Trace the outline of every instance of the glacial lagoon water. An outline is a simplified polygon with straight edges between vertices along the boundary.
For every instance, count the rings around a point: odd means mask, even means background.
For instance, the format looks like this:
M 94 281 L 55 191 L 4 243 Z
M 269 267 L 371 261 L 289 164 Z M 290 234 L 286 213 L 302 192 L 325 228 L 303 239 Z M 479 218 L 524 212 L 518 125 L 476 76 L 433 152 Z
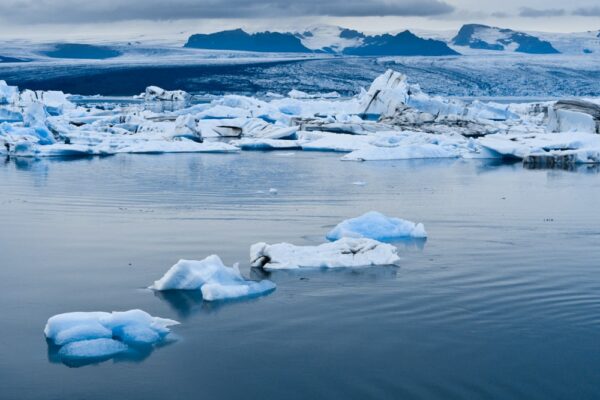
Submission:
M 600 395 L 600 179 L 599 169 L 583 167 L 573 171 L 524 169 L 521 165 L 459 160 L 362 163 L 340 162 L 338 154 L 303 152 L 246 152 L 239 154 L 118 155 L 113 157 L 66 160 L 7 159 L 0 167 L 0 314 L 3 320 L 0 341 L 0 399 L 241 399 L 597 399 Z M 372 210 L 424 223 L 430 238 L 425 242 L 399 242 L 402 266 L 332 271 L 277 272 L 268 276 L 279 286 L 271 295 L 248 301 L 208 304 L 195 293 L 157 294 L 145 289 L 180 258 L 200 259 L 216 252 L 228 264 L 239 262 L 245 275 L 257 278 L 263 274 L 249 268 L 249 246 L 257 241 L 319 244 L 328 230 L 342 220 Z M 173 330 L 178 340 L 137 358 L 116 359 L 75 368 L 65 365 L 47 345 L 42 331 L 47 318 L 60 312 L 135 309 L 183 322 Z

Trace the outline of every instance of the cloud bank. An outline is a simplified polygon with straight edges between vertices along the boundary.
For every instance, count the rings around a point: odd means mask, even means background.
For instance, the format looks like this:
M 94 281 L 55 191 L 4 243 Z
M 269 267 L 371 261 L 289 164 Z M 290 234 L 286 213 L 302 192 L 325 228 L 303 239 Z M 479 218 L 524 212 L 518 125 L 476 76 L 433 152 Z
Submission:
M 303 0 L 299 1 L 279 0 L 170 0 L 96 0 L 92 1 L 70 0 L 1 0 L 0 5 L 0 20 L 36 23 L 73 23 L 110 22 L 128 20 L 154 20 L 158 21 L 185 19 L 220 18 L 252 18 L 318 16 L 341 17 L 397 16 L 418 16 L 422 17 L 442 15 L 453 12 L 455 7 L 442 0 Z

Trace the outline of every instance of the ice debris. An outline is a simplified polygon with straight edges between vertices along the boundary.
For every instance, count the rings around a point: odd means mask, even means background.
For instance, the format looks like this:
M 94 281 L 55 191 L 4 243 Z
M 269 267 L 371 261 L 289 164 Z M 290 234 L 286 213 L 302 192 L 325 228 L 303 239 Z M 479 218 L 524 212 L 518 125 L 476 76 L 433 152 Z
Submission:
M 168 270 L 162 278 L 156 281 L 150 288 L 158 291 L 175 290 L 200 290 L 205 301 L 211 301 L 255 297 L 267 294 L 275 290 L 275 284 L 268 280 L 256 281 L 246 280 L 241 274 L 237 265 L 228 268 L 217 255 L 212 255 L 201 261 L 189 260 L 181 260 Z
M 337 241 L 314 246 L 297 246 L 287 243 L 272 244 L 258 243 L 251 246 L 250 255 L 252 266 L 261 267 L 268 270 L 311 268 L 363 267 L 385 265 L 395 265 L 399 260 L 396 247 L 370 239 L 343 238 Z

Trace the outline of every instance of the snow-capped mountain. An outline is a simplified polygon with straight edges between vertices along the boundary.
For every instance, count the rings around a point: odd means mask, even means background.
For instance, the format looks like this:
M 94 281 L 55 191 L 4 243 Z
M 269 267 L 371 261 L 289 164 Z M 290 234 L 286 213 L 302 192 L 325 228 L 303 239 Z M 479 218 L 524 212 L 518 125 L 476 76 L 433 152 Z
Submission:
M 529 34 L 508 29 L 500 28 L 477 24 L 467 24 L 462 26 L 457 35 L 450 42 L 456 46 L 466 46 L 475 49 L 502 51 L 510 51 L 534 54 L 555 54 L 559 52 L 551 43 Z
M 373 36 L 368 36 L 358 31 L 336 27 L 330 27 L 324 26 L 298 33 L 263 32 L 250 34 L 240 29 L 209 34 L 197 34 L 190 37 L 184 47 L 218 50 L 229 50 L 271 52 L 299 52 L 308 53 L 312 52 L 364 56 L 414 56 L 418 55 L 427 56 L 459 55 L 442 41 L 421 38 L 407 31 L 392 35 L 388 34 Z
M 295 34 L 301 41 L 304 46 L 314 51 L 320 52 L 337 53 L 341 53 L 347 48 L 358 47 L 362 45 L 365 35 L 358 31 L 330 25 L 319 25 L 308 29 L 301 33 Z
M 190 37 L 184 47 L 217 50 L 232 50 L 241 51 L 270 52 L 303 53 L 312 51 L 301 43 L 300 39 L 293 34 L 289 33 L 271 32 L 248 33 L 239 28 L 235 30 L 224 31 L 208 34 L 195 34 Z

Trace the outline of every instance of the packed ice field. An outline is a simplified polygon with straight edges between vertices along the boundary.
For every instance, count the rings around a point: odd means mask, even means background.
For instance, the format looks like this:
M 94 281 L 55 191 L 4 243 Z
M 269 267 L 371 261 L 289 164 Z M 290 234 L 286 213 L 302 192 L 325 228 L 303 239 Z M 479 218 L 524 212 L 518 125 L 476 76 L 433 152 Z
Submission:
M 343 98 L 336 93 L 309 93 L 293 90 L 285 96 L 270 94 L 262 98 L 234 95 L 215 97 L 209 102 L 197 104 L 193 96 L 183 91 L 169 91 L 153 86 L 135 98 L 140 102 L 105 107 L 101 102 L 84 106 L 75 104 L 78 97 L 55 91 L 23 91 L 0 80 L 0 153 L 16 157 L 86 156 L 125 153 L 174 153 L 178 152 L 223 153 L 257 150 L 304 150 L 340 152 L 344 161 L 371 161 L 440 158 L 502 158 L 517 159 L 530 164 L 557 165 L 600 162 L 600 99 L 595 98 L 507 104 L 476 101 L 469 102 L 429 95 L 398 72 L 388 70 L 373 81 L 369 88 L 350 98 Z M 169 104 L 168 111 L 158 111 L 146 104 Z

